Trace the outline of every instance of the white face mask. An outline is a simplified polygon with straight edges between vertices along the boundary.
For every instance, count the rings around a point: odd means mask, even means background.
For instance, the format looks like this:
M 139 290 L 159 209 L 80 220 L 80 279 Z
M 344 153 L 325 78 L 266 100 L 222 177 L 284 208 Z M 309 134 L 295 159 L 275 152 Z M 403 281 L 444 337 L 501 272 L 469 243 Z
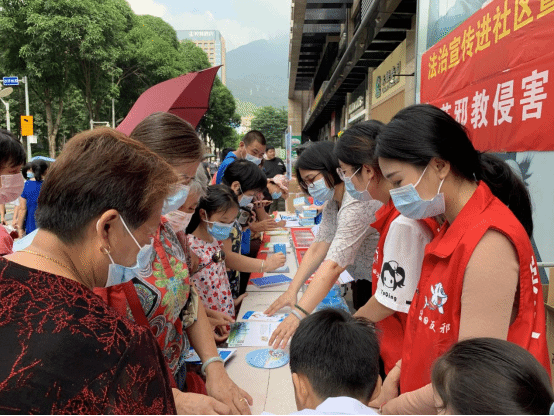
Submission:
M 415 185 L 411 184 L 395 189 L 391 189 L 390 192 L 391 197 L 396 208 L 405 217 L 417 220 L 436 216 L 445 213 L 445 205 L 444 194 L 439 192 L 445 179 L 443 179 L 440 184 L 437 193 L 431 200 L 423 200 L 415 188 L 419 184 L 427 169 L 427 166 L 418 180 Z
M 15 200 L 16 199 L 21 196 L 23 189 L 24 189 L 25 181 L 21 174 L 14 174 L 10 175 L 2 175 L 0 178 L 1 182 L 0 195 L 0 204 L 5 204 Z
M 193 213 L 186 213 L 179 210 L 175 210 L 166 214 L 165 217 L 169 222 L 171 226 L 175 232 L 184 231 L 188 225 L 192 217 Z

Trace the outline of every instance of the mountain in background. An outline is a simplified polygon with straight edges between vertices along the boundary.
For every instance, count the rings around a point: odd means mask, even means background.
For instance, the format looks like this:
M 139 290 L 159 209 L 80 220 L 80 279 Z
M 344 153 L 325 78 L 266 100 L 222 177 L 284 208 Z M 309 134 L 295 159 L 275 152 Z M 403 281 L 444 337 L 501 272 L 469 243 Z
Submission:
M 282 37 L 271 40 L 260 40 L 254 41 L 226 53 L 227 75 L 227 81 L 226 85 L 230 90 L 235 98 L 243 103 L 252 103 L 256 107 L 271 106 L 279 108 L 288 106 L 288 58 L 289 42 L 288 37 Z

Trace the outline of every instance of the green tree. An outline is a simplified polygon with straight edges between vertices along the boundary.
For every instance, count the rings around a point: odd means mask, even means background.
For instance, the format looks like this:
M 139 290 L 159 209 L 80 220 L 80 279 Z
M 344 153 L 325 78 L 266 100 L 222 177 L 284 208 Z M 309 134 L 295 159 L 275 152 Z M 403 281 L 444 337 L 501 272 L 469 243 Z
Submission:
M 195 45 L 191 40 L 185 40 L 180 43 L 179 50 L 184 67 L 184 73 L 186 73 L 203 70 L 211 67 L 207 54 L 199 47 Z
M 153 85 L 178 76 L 187 72 L 175 30 L 168 24 L 161 19 L 156 17 L 146 15 L 135 17 L 132 28 L 126 35 L 126 46 L 122 52 L 118 61 L 118 72 L 114 82 L 113 96 L 117 98 L 118 105 L 116 111 L 119 116 L 124 117 L 141 94 Z
M 216 77 L 210 97 L 209 108 L 199 125 L 200 132 L 205 136 L 209 136 L 214 143 L 216 147 L 220 149 L 228 146 L 232 146 L 236 139 L 235 133 L 234 129 L 239 127 L 241 121 L 240 117 L 236 112 L 236 107 L 234 97 L 228 88 Z
M 284 131 L 287 127 L 288 121 L 288 113 L 284 108 L 278 109 L 268 106 L 257 109 L 251 123 L 251 127 L 252 129 L 261 131 L 265 136 L 268 143 L 276 147 L 281 147 L 284 135 Z

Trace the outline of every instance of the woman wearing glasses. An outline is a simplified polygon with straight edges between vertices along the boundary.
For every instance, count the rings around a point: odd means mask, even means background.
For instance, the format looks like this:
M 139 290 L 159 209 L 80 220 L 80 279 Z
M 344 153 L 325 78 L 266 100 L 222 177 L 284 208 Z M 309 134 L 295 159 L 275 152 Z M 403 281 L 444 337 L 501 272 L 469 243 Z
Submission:
M 299 324 L 299 318 L 311 313 L 327 294 L 343 271 L 348 270 L 355 280 L 364 279 L 370 281 L 373 255 L 380 235 L 369 225 L 375 221 L 375 213 L 383 204 L 377 201 L 359 201 L 351 197 L 346 190 L 339 167 L 339 163 L 334 151 L 334 145 L 330 142 L 320 142 L 312 145 L 303 151 L 296 164 L 297 181 L 304 191 L 315 199 L 328 202 L 323 211 L 323 218 L 314 242 L 307 251 L 288 290 L 271 305 L 265 313 L 270 315 L 289 305 L 295 313 L 289 315 L 274 332 L 269 343 L 275 348 L 284 348 Z M 297 303 L 297 294 L 303 284 L 315 271 L 315 276 L 301 299 Z M 368 288 L 369 297 L 372 289 Z

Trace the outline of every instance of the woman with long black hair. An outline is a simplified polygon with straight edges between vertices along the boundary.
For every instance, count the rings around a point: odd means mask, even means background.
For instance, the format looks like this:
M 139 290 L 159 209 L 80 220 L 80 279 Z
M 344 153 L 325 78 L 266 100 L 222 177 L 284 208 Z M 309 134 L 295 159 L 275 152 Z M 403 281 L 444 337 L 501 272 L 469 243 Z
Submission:
M 401 395 L 383 405 L 383 412 L 399 414 L 435 412 L 430 378 L 432 363 L 459 340 L 484 336 L 507 340 L 527 349 L 550 373 L 542 291 L 530 238 L 533 228 L 529 193 L 522 182 L 503 161 L 493 155 L 477 151 L 473 146 L 464 127 L 443 111 L 433 106 L 422 104 L 408 107 L 400 111 L 378 136 L 376 151 L 383 176 L 394 186 L 390 193 L 397 210 L 408 218 L 421 219 L 443 214 L 446 221 L 438 235 L 426 248 L 419 284 L 409 311 L 403 347 L 400 382 Z

